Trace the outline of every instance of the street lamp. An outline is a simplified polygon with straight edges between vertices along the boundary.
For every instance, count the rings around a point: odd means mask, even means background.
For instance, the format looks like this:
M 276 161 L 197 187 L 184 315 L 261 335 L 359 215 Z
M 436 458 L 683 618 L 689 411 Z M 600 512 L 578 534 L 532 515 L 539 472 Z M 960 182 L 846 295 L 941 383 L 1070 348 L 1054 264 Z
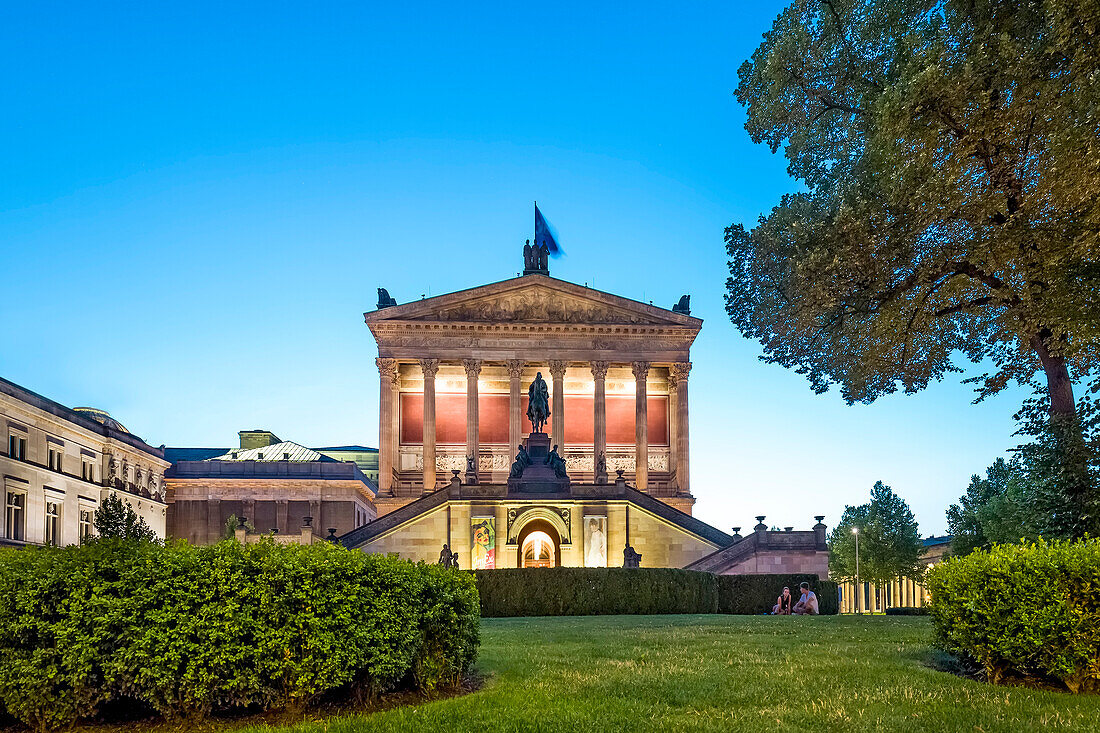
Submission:
M 859 535 L 859 531 L 858 527 L 852 527 L 852 533 L 855 538 L 855 562 L 856 560 L 855 571 L 856 607 L 857 613 L 861 613 L 863 604 L 862 589 L 859 583 L 859 546 L 858 541 Z

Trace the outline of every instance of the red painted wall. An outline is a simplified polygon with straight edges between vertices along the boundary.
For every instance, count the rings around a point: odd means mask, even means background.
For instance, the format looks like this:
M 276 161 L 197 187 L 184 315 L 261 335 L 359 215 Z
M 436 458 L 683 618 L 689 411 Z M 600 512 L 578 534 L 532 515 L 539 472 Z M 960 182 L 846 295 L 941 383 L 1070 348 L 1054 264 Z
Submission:
M 465 394 L 436 394 L 436 445 L 465 445 L 466 399 Z M 482 444 L 506 444 L 508 440 L 508 410 L 509 396 L 505 394 L 479 395 L 479 439 Z M 630 395 L 607 395 L 606 400 L 607 424 L 607 444 L 613 446 L 634 445 L 635 397 Z M 565 440 L 567 445 L 593 445 L 593 395 L 568 395 L 564 396 L 566 414 L 570 416 L 566 423 Z M 401 423 L 400 438 L 403 445 L 418 445 L 423 443 L 423 396 L 419 393 L 405 392 L 400 394 Z M 668 399 L 666 395 L 647 396 L 649 444 L 664 447 L 669 442 Z M 522 429 L 525 435 L 531 429 L 526 418 L 527 396 L 521 395 Z M 553 416 L 544 428 L 547 434 L 551 433 Z

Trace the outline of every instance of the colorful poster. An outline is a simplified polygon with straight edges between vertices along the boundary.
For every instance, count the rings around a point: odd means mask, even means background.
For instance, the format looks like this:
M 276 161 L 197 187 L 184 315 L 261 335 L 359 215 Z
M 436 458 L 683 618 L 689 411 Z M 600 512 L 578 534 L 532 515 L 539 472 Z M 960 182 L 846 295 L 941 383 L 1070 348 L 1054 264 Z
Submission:
M 606 516 L 598 515 L 587 515 L 583 517 L 584 531 L 584 541 L 585 567 L 607 567 L 607 551 Z
M 471 569 L 495 569 L 495 544 L 496 540 L 495 523 L 495 517 L 472 517 L 471 522 Z

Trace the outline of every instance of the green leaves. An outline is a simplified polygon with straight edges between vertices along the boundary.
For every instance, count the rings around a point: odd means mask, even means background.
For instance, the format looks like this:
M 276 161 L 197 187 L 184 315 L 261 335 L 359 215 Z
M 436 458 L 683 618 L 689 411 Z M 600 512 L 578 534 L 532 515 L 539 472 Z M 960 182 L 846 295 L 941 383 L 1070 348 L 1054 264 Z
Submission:
M 129 540 L 101 539 L 89 546 L 0 551 L 0 703 L 13 715 L 39 731 L 69 725 L 91 716 L 108 700 L 129 700 L 171 718 L 203 717 L 213 711 L 254 706 L 262 708 L 305 707 L 320 696 L 341 688 L 373 695 L 402 686 L 423 690 L 454 683 L 474 662 L 479 640 L 478 599 L 472 576 L 320 544 L 305 546 L 263 542 L 243 546 L 231 540 L 203 548 L 175 542 L 166 546 Z
M 1100 13 L 1095 0 L 971 3 L 941 0 L 795 0 L 775 21 L 759 48 L 740 69 L 737 97 L 747 108 L 746 128 L 753 139 L 787 155 L 790 174 L 805 184 L 749 229 L 737 222 L 725 230 L 730 272 L 725 303 L 731 320 L 746 336 L 762 343 L 765 360 L 805 373 L 817 392 L 837 385 L 848 402 L 867 401 L 900 390 L 913 393 L 959 368 L 958 359 L 992 363 L 996 369 L 982 380 L 981 395 L 996 393 L 1012 381 L 1028 382 L 1038 369 L 1067 380 L 1094 373 L 1100 360 L 1100 48 L 1096 31 Z M 1059 411 L 1072 412 L 1073 402 L 1060 393 L 1051 404 Z
M 155 532 L 133 509 L 129 502 L 124 502 L 116 493 L 110 493 L 96 510 L 93 519 L 93 523 L 96 533 L 96 538 L 133 540 L 149 542 L 158 542 L 159 538 Z
M 1100 541 L 1094 539 L 997 545 L 990 551 L 981 551 L 937 565 L 928 572 L 928 587 L 932 595 L 931 612 L 939 645 L 947 651 L 969 658 L 984 669 L 990 681 L 997 682 L 1009 678 L 1031 682 L 1060 683 L 1073 692 L 1100 692 Z
M 899 577 L 921 578 L 923 574 L 920 558 L 923 546 L 915 519 L 906 502 L 894 493 L 890 487 L 878 480 L 871 491 L 871 502 L 857 506 L 847 506 L 840 520 L 830 535 L 828 541 L 830 552 L 830 576 L 854 580 L 856 573 L 856 536 L 852 530 L 858 530 L 859 559 L 859 577 L 862 582 L 879 583 L 888 582 Z

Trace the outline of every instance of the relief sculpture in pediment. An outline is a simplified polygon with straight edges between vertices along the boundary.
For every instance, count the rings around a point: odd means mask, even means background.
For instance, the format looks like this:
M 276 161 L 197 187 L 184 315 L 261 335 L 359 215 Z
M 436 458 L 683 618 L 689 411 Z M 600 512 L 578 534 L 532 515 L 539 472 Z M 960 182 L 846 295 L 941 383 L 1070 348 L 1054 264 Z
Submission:
M 441 310 L 436 316 L 439 320 L 456 321 L 549 322 L 564 323 L 602 323 L 633 324 L 652 323 L 651 319 L 623 310 L 586 300 L 548 292 L 528 292 L 510 293 L 460 304 Z

